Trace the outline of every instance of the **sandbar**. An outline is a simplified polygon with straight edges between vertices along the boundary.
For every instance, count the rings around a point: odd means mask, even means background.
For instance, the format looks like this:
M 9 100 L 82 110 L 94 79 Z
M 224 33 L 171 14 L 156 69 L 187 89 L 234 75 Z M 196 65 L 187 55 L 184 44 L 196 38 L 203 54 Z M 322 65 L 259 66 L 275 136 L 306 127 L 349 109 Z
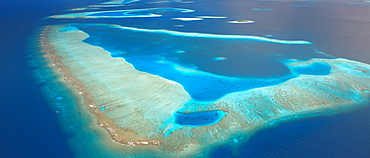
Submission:
M 201 18 L 171 18 L 175 20 L 188 21 L 195 21 L 204 20 Z

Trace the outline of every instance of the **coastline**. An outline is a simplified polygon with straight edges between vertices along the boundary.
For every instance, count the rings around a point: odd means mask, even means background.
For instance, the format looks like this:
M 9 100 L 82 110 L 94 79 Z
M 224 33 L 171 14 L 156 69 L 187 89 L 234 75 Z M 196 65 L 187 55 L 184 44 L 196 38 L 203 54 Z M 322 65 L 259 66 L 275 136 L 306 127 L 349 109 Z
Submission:
M 195 152 L 197 154 L 202 147 L 212 146 L 212 143 L 218 144 L 230 138 L 230 134 L 234 134 L 239 132 L 248 133 L 253 133 L 268 122 L 264 121 L 272 121 L 291 116 L 302 115 L 306 113 L 314 113 L 319 111 L 323 111 L 327 109 L 333 109 L 330 102 L 321 102 L 325 107 L 320 107 L 320 103 L 312 104 L 311 108 L 294 109 L 296 105 L 285 105 L 277 108 L 277 112 L 270 114 L 261 114 L 261 107 L 260 104 L 267 102 L 260 99 L 267 97 L 274 98 L 273 94 L 269 94 L 269 90 L 278 88 L 268 87 L 268 90 L 261 88 L 252 91 L 235 93 L 231 94 L 216 102 L 192 108 L 189 104 L 182 108 L 192 111 L 202 109 L 223 109 L 228 108 L 227 112 L 237 114 L 232 116 L 228 115 L 215 126 L 209 126 L 199 127 L 198 129 L 182 127 L 181 131 L 171 131 L 171 127 L 176 126 L 170 123 L 165 126 L 162 131 L 172 133 L 175 138 L 170 135 L 171 138 L 163 138 L 170 142 L 181 139 L 181 132 L 190 133 L 194 133 L 194 138 L 185 138 L 190 145 L 185 145 L 181 148 L 175 148 L 179 144 L 167 144 L 159 139 L 142 139 L 144 137 L 136 132 L 128 129 L 124 129 L 116 124 L 115 120 L 106 116 L 106 114 L 100 110 L 101 103 L 97 103 L 93 100 L 98 96 L 90 94 L 89 88 L 74 75 L 72 73 L 68 66 L 64 65 L 62 61 L 63 57 L 57 55 L 55 51 L 61 49 L 55 48 L 51 45 L 54 37 L 49 37 L 50 29 L 57 30 L 58 26 L 47 26 L 44 30 L 41 37 L 41 43 L 46 53 L 45 58 L 50 59 L 51 65 L 55 70 L 63 76 L 60 81 L 64 82 L 73 86 L 76 91 L 76 95 L 80 97 L 84 104 L 88 107 L 89 111 L 95 115 L 98 121 L 98 125 L 108 131 L 112 139 L 119 143 L 132 146 L 139 145 L 148 145 L 163 146 L 162 150 L 169 152 L 178 150 L 183 151 L 185 156 L 191 152 Z M 195 140 L 202 138 L 201 134 L 213 129 L 212 138 L 217 138 L 220 140 L 213 140 L 207 146 Z M 237 119 L 246 117 L 242 116 L 242 112 L 250 113 L 251 117 L 248 123 L 241 124 Z M 347 107 L 363 100 L 345 103 L 341 103 L 338 107 Z M 176 111 L 182 107 L 180 104 L 173 108 L 172 111 Z M 135 137 L 140 138 L 135 140 L 121 139 L 130 137 Z M 152 134 L 153 137 L 162 138 L 162 134 Z M 242 103 L 247 105 L 245 109 L 239 109 Z M 184 103 L 188 102 L 190 98 L 184 97 Z M 278 105 L 280 104 L 270 102 L 266 105 Z M 229 131 L 221 127 L 225 127 L 234 128 Z M 360 69 L 359 71 L 367 74 L 367 70 Z M 240 106 L 232 107 L 231 103 L 236 104 Z M 109 58 L 114 60 L 118 60 L 123 63 L 121 59 Z M 270 118 L 262 118 L 262 115 L 266 115 Z M 83 43 L 79 37 L 76 41 Z M 153 111 L 163 110 L 164 109 L 158 108 Z M 101 48 L 92 45 L 92 47 L 101 49 L 105 53 Z M 276 98 L 275 101 L 279 101 L 280 98 Z M 281 103 L 287 102 L 281 99 Z M 232 122 L 237 124 L 230 126 Z M 253 103 L 249 99 L 254 99 Z M 249 107 L 252 103 L 254 107 Z M 368 88 L 363 90 L 367 92 Z M 285 108 L 291 108 L 287 111 Z M 150 134 L 154 132 L 145 132 Z M 156 125 L 163 124 L 161 122 Z M 275 114 L 282 114 L 280 115 L 274 115 Z M 337 105 L 336 101 L 334 104 Z
M 40 42 L 43 49 L 46 54 L 43 56 L 48 59 L 49 59 L 50 65 L 54 70 L 55 74 L 60 74 L 61 78 L 57 81 L 64 83 L 67 87 L 74 88 L 75 92 L 75 97 L 76 95 L 80 102 L 81 100 L 81 104 L 86 105 L 87 109 L 96 116 L 97 121 L 99 126 L 104 128 L 109 134 L 112 140 L 122 144 L 134 146 L 137 145 L 160 145 L 160 140 L 146 140 L 148 141 L 140 140 L 132 141 L 126 140 L 122 140 L 117 132 L 116 134 L 117 129 L 123 130 L 127 133 L 131 131 L 124 130 L 113 123 L 115 121 L 104 116 L 102 112 L 96 107 L 91 95 L 87 92 L 84 84 L 80 81 L 74 78 L 69 69 L 68 66 L 63 65 L 61 61 L 61 57 L 55 54 L 53 48 L 47 41 L 48 37 L 47 36 L 50 30 L 50 26 L 46 26 L 46 28 L 41 32 Z

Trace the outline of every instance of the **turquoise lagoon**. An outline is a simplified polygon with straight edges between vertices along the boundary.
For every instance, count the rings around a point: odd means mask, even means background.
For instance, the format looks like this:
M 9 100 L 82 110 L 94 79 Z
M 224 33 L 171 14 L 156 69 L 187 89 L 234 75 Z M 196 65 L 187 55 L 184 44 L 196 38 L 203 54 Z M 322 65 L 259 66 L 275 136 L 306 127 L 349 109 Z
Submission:
M 123 26 L 115 25 L 114 21 L 119 19 L 108 20 L 113 24 L 102 24 L 101 16 L 114 16 L 128 13 L 120 11 L 104 11 L 87 15 L 98 17 L 96 24 L 78 23 L 65 23 L 69 26 L 66 32 L 80 30 L 88 34 L 90 38 L 84 39 L 85 43 L 100 47 L 108 51 L 113 58 L 122 58 L 133 66 L 136 70 L 159 76 L 182 85 L 192 98 L 184 107 L 173 114 L 172 122 L 177 126 L 166 135 L 180 128 L 186 127 L 195 128 L 215 125 L 226 116 L 233 114 L 219 110 L 207 110 L 206 106 L 199 109 L 191 104 L 210 104 L 229 94 L 267 87 L 271 87 L 282 84 L 302 76 L 315 76 L 322 77 L 337 71 L 339 65 L 346 68 L 345 62 L 339 64 L 332 68 L 331 63 L 321 62 L 320 59 L 331 60 L 337 58 L 322 52 L 312 43 L 301 38 L 285 38 L 257 36 L 232 34 L 221 34 L 174 30 L 174 28 L 157 29 L 158 25 L 153 28 L 125 27 L 124 22 L 118 22 Z M 82 119 L 77 125 L 89 124 L 90 128 L 79 126 L 83 131 L 74 131 L 75 135 L 70 141 L 71 146 L 79 157 L 84 157 L 92 148 L 96 154 L 111 157 L 129 156 L 121 152 L 122 148 L 117 148 L 108 143 L 104 143 L 109 137 L 101 137 L 105 132 L 94 127 L 94 116 L 88 113 L 73 117 L 92 119 Z M 216 151 L 228 155 L 238 155 L 230 150 L 237 150 L 237 144 L 241 142 L 247 142 L 248 134 L 237 133 L 236 136 L 230 136 L 230 141 L 224 141 L 226 147 L 222 147 Z M 140 21 L 139 17 L 144 21 L 159 9 L 144 9 L 144 12 L 135 12 L 133 21 Z M 364 104 L 367 100 L 356 94 L 338 93 L 345 98 L 353 98 Z M 61 96 L 62 92 L 50 96 L 56 102 L 71 98 L 71 96 Z M 148 157 L 152 156 L 159 157 L 158 153 L 148 151 L 131 157 Z M 61 117 L 66 119 L 72 110 L 66 110 Z M 55 90 L 46 90 L 48 94 L 53 94 Z M 88 142 L 94 140 L 93 142 L 76 145 L 80 142 Z M 102 106 L 101 111 L 105 111 L 108 107 Z M 70 105 L 77 104 L 76 108 L 81 105 L 76 102 Z M 55 89 L 63 86 L 56 84 Z M 283 122 L 287 119 L 283 119 L 276 122 Z M 66 125 L 67 128 L 78 128 Z M 318 91 L 326 92 L 325 88 Z M 348 67 L 353 69 L 353 63 Z M 365 70 L 361 76 L 366 76 Z M 61 122 L 68 122 L 72 120 L 64 120 Z M 191 111 L 186 113 L 186 108 Z M 359 64 L 361 68 L 366 66 Z M 208 149 L 206 155 L 210 155 Z M 61 105 L 58 109 L 65 107 Z M 264 111 L 258 114 L 263 115 Z M 110 4 L 115 4 L 113 0 Z M 169 123 L 164 121 L 164 125 Z M 241 150 L 241 154 L 246 151 Z M 100 131 L 95 133 L 91 131 Z
M 112 57 L 120 57 L 134 65 L 135 69 L 152 74 L 158 75 L 165 78 L 179 83 L 184 86 L 185 90 L 190 93 L 193 99 L 200 101 L 214 101 L 229 93 L 278 84 L 303 74 L 318 75 L 327 75 L 330 71 L 330 66 L 324 64 L 316 63 L 304 66 L 291 68 L 287 65 L 289 59 L 295 59 L 303 61 L 313 58 L 334 58 L 320 53 L 307 41 L 288 41 L 272 39 L 254 36 L 226 36 L 211 34 L 197 34 L 174 32 L 169 33 L 161 30 L 143 30 L 132 28 L 113 27 L 108 25 L 84 25 L 76 24 L 69 27 L 75 26 L 79 29 L 89 34 L 90 37 L 83 42 L 101 47 L 110 52 Z M 224 57 L 226 60 L 214 60 L 218 57 Z M 117 44 L 117 42 L 126 44 Z

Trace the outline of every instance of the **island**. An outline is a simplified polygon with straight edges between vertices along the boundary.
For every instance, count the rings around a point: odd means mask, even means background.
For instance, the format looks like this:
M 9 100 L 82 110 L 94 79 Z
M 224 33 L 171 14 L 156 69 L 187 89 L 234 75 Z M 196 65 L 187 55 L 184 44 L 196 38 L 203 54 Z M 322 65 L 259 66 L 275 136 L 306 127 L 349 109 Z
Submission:
M 291 75 L 278 81 L 224 94 L 215 99 L 203 100 L 195 99 L 182 84 L 157 75 L 137 70 L 134 65 L 130 63 L 124 58 L 112 57 L 112 53 L 100 47 L 83 42 L 90 36 L 76 27 L 65 25 L 51 25 L 45 27 L 40 35 L 40 45 L 42 49 L 43 57 L 49 61 L 49 65 L 59 77 L 58 81 L 73 91 L 75 96 L 80 99 L 81 105 L 93 114 L 97 126 L 104 128 L 115 145 L 124 145 L 125 152 L 133 154 L 145 151 L 151 151 L 161 157 L 183 157 L 207 155 L 217 146 L 227 143 L 238 143 L 240 136 L 251 135 L 263 127 L 286 120 L 321 115 L 356 107 L 369 101 L 370 91 L 370 65 L 359 62 L 341 58 L 314 58 L 307 60 L 292 59 L 281 61 L 288 69 Z M 269 42 L 277 44 L 311 44 L 305 41 L 292 41 L 273 39 L 264 37 L 191 33 L 184 33 L 166 30 L 157 30 L 139 29 L 117 26 L 109 26 L 124 29 L 130 29 L 139 32 L 156 32 L 162 34 L 201 38 L 222 38 Z M 178 69 L 178 71 L 200 75 L 217 76 L 200 70 L 196 71 L 188 68 Z M 210 59 L 215 62 L 224 62 L 225 57 L 219 57 L 223 60 Z

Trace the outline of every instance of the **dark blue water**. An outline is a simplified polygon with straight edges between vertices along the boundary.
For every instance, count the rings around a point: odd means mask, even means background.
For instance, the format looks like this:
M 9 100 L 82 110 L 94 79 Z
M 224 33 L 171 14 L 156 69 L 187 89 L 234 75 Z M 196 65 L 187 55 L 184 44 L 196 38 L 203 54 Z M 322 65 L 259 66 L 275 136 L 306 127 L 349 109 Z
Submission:
M 332 116 L 325 116 L 298 121 L 291 123 L 285 123 L 281 126 L 265 129 L 252 136 L 251 139 L 240 147 L 239 155 L 245 157 L 277 157 L 281 158 L 296 157 L 344 157 L 348 158 L 353 157 L 364 158 L 370 156 L 370 142 L 365 140 L 370 140 L 370 129 L 368 128 L 370 125 L 369 117 L 368 113 L 370 109 L 368 105 L 367 107 Z
M 211 157 L 213 158 L 258 157 L 280 158 L 313 157 L 317 158 L 338 157 L 348 158 L 353 157 L 364 158 L 369 157 L 370 153 L 369 149 L 370 145 L 370 141 L 363 141 L 370 139 L 370 129 L 368 128 L 370 124 L 368 113 L 370 109 L 369 106 L 360 109 L 350 110 L 345 113 L 337 114 L 330 116 L 322 116 L 289 122 L 280 123 L 271 127 L 267 127 L 261 130 L 244 142 L 240 142 L 238 149 L 234 149 L 229 146 L 221 146 L 214 150 Z
M 1 39 L 0 50 L 0 118 L 2 122 L 2 130 L 0 136 L 0 157 L 70 157 L 74 155 L 66 142 L 76 135 L 63 133 L 57 119 L 58 115 L 49 107 L 39 89 L 45 84 L 36 84 L 31 74 L 32 69 L 27 64 L 27 54 L 26 41 L 37 27 L 45 23 L 68 23 L 74 20 L 50 20 L 40 21 L 40 19 L 48 15 L 61 13 L 61 10 L 84 6 L 88 4 L 97 4 L 99 0 L 56 0 L 52 1 L 42 0 L 19 0 L 15 1 L 3 1 L 0 6 L 0 35 Z M 367 5 L 339 5 L 339 1 L 329 1 L 329 0 L 312 7 L 293 7 L 289 9 L 284 6 L 295 5 L 302 5 L 301 2 L 282 3 L 274 2 L 246 1 L 218 1 L 213 4 L 213 9 L 209 8 L 209 1 L 199 1 L 191 9 L 205 8 L 205 10 L 199 10 L 196 14 L 228 14 L 230 19 L 242 19 L 247 18 L 260 19 L 260 23 L 248 26 L 242 25 L 235 26 L 215 27 L 223 23 L 219 20 L 203 22 L 201 26 L 197 23 L 187 23 L 187 27 L 174 29 L 192 32 L 196 31 L 213 33 L 234 34 L 246 34 L 263 35 L 270 34 L 285 39 L 296 39 L 300 37 L 315 43 L 315 47 L 323 51 L 339 57 L 344 57 L 369 63 L 370 59 L 368 43 L 370 39 L 369 23 L 363 20 L 367 18 L 370 10 Z M 369 119 L 370 107 L 363 108 L 344 113 L 296 121 L 265 129 L 255 134 L 246 142 L 240 142 L 239 152 L 227 146 L 223 146 L 214 152 L 213 157 L 369 157 L 370 139 L 370 123 Z M 129 26 L 148 28 L 161 28 L 184 23 L 176 21 L 165 22 L 161 19 L 151 19 L 138 24 L 139 19 L 121 20 L 115 23 L 125 23 Z M 278 10 L 273 14 L 268 14 L 276 10 L 262 12 L 248 12 L 253 8 L 272 8 Z M 98 144 L 100 140 L 87 140 L 81 141 L 74 139 L 73 144 Z M 81 145 L 79 149 L 93 153 L 96 151 Z M 310 75 L 313 71 L 308 69 L 298 70 Z M 322 65 L 317 65 L 317 69 L 328 70 Z M 307 14 L 313 9 L 317 15 Z M 78 124 L 79 129 L 87 124 Z M 70 126 L 77 126 L 76 122 L 72 122 Z M 106 20 L 106 22 L 114 22 L 114 20 Z M 185 16 L 197 15 L 193 13 Z M 91 22 L 87 20 L 78 20 L 80 21 Z M 169 4 L 156 4 L 156 6 Z M 129 7 L 138 7 L 134 5 Z
M 213 111 L 205 111 L 189 113 L 175 113 L 175 117 L 176 117 L 175 123 L 185 126 L 194 126 L 192 127 L 211 125 L 215 124 L 219 121 L 220 121 L 225 114 L 225 112 L 223 111 L 215 110 Z
M 68 147 L 66 142 L 70 136 L 62 132 L 55 113 L 46 102 L 39 89 L 41 85 L 36 83 L 31 74 L 31 70 L 26 61 L 30 59 L 25 57 L 32 51 L 26 47 L 30 36 L 40 24 L 38 20 L 52 13 L 75 6 L 84 5 L 98 1 L 79 1 L 78 3 L 70 0 L 58 0 L 54 1 L 42 0 L 15 0 L 13 1 L 2 1 L 0 7 L 0 36 L 1 38 L 0 47 L 0 119 L 2 120 L 0 138 L 0 157 L 9 158 L 40 157 L 59 157 L 64 158 L 74 156 Z

